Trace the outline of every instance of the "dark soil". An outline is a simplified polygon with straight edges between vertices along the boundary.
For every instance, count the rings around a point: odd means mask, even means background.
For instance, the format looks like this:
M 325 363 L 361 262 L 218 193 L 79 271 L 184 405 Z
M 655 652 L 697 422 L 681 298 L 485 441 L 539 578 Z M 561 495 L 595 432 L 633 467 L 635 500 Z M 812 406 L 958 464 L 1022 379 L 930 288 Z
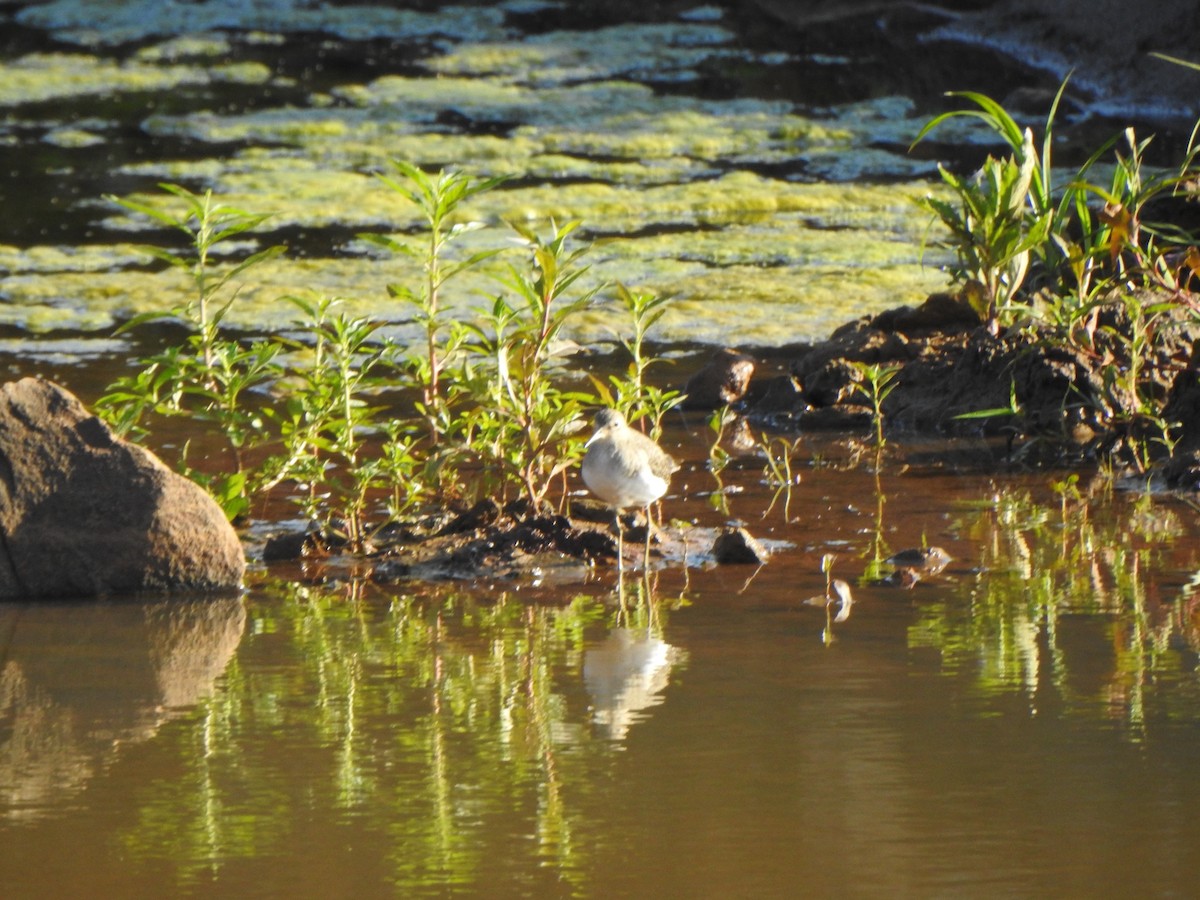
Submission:
M 461 579 L 524 580 L 550 578 L 581 580 L 592 566 L 615 566 L 618 546 L 612 510 L 595 501 L 573 497 L 568 515 L 548 510 L 531 513 L 523 503 L 511 503 L 503 507 L 490 499 L 481 500 L 469 509 L 387 527 L 375 535 L 365 553 L 355 557 L 355 574 L 382 583 Z M 262 552 L 264 563 L 304 560 L 317 581 L 332 576 L 336 569 L 319 564 L 347 556 L 346 544 L 336 534 L 308 531 L 277 534 L 268 539 Z M 668 527 L 653 526 L 650 568 L 669 563 L 744 562 L 714 554 L 718 536 L 714 529 L 674 524 Z M 622 516 L 624 564 L 637 569 L 642 568 L 646 536 L 644 514 Z M 769 551 L 761 551 L 764 562 Z
M 1200 334 L 1193 310 L 1178 297 L 1139 297 L 1143 309 L 1160 302 L 1168 307 L 1145 330 L 1145 345 L 1133 359 L 1134 328 L 1119 298 L 1096 308 L 1076 329 L 1071 341 L 1047 339 L 1042 331 L 1017 326 L 994 336 L 963 301 L 951 294 L 935 294 L 918 308 L 902 307 L 846 324 L 825 341 L 799 350 L 787 373 L 758 386 L 749 396 L 746 413 L 761 424 L 784 430 L 843 429 L 862 432 L 873 416 L 855 361 L 897 368 L 893 391 L 882 401 L 887 435 L 924 434 L 1005 436 L 1012 452 L 1027 462 L 1062 465 L 1104 459 L 1121 469 L 1160 476 L 1168 486 L 1194 489 L 1200 482 L 1200 381 L 1192 347 Z M 1139 397 L 1126 387 L 1131 365 L 1140 365 Z M 1168 461 L 1160 423 L 1172 423 L 1167 435 L 1178 444 Z M 1140 472 L 1147 453 L 1154 460 L 1153 472 Z

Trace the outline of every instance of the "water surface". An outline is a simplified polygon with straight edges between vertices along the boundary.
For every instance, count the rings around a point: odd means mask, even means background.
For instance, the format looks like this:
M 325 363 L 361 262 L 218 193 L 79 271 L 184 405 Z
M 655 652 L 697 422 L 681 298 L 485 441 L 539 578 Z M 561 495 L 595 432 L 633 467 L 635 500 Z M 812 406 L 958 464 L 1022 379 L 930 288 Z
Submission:
M 738 520 L 777 549 L 763 569 L 674 563 L 618 592 L 612 572 L 547 571 L 539 582 L 374 585 L 328 570 L 254 566 L 245 597 L 0 605 L 0 894 L 7 897 L 299 896 L 1165 896 L 1195 891 L 1200 713 L 1197 512 L 1186 500 L 1116 490 L 1110 479 L 1023 472 L 986 444 L 896 448 L 877 463 L 871 450 L 805 436 L 793 449 L 800 483 L 779 494 L 750 450 L 715 479 L 705 467 L 710 436 L 702 420 L 672 418 L 668 445 L 686 463 L 664 505 L 667 516 L 711 529 Z M 769 345 L 823 336 L 850 316 L 920 298 L 945 280 L 920 249 L 924 223 L 911 201 L 934 185 L 934 159 L 905 150 L 942 90 L 1020 87 L 1020 78 L 980 53 L 953 63 L 905 58 L 884 31 L 862 34 L 852 55 L 823 31 L 784 47 L 726 9 L 669 10 L 656 20 L 589 31 L 564 6 L 518 2 L 397 12 L 386 5 L 321 7 L 320 34 L 307 29 L 317 4 L 260 3 L 248 25 L 242 3 L 186 5 L 205 33 L 179 37 L 163 19 L 183 6 L 122 2 L 98 33 L 82 4 L 62 0 L 0 12 L 8 34 L 0 61 L 0 158 L 12 178 L 0 240 L 0 365 L 9 376 L 52 375 L 89 402 L 164 336 L 111 333 L 129 315 L 178 303 L 186 284 L 146 263 L 135 242 L 160 238 L 104 200 L 174 180 L 277 215 L 262 241 L 287 240 L 291 251 L 244 288 L 228 320 L 240 330 L 273 331 L 290 312 L 278 298 L 300 286 L 339 295 L 405 334 L 405 314 L 387 299 L 384 284 L 407 278 L 403 260 L 375 257 L 354 237 L 359 230 L 407 231 L 417 220 L 373 179 L 388 157 L 520 176 L 471 213 L 489 221 L 583 217 L 596 276 L 677 295 L 659 338 Z M 941 545 L 955 562 L 910 590 L 885 584 L 895 550 Z M 825 591 L 824 555 L 857 597 L 846 622 L 803 601 Z M 583 320 L 581 338 L 611 340 L 611 296 Z M 169 459 L 190 434 L 154 435 Z M 494 285 L 473 284 L 452 301 L 465 306 Z
M 622 610 L 612 572 L 603 568 L 583 581 L 385 586 L 349 581 L 295 584 L 260 566 L 245 597 L 207 603 L 14 604 L 0 609 L 0 866 L 7 896 L 479 896 L 1099 895 L 1187 893 L 1196 882 L 1200 691 L 1194 586 L 1199 548 L 1193 507 L 1170 498 L 1097 489 L 1086 501 L 1047 474 L 987 474 L 973 464 L 988 448 L 929 458 L 920 447 L 848 470 L 845 447 L 808 438 L 795 448 L 801 483 L 771 507 L 760 458 L 748 453 L 723 473 L 728 511 L 716 510 L 702 422 L 674 423 L 667 443 L 688 463 L 665 507 L 669 516 L 715 526 L 732 516 L 778 548 L 766 567 L 674 565 L 655 572 L 648 604 L 643 582 L 629 579 Z M 945 571 L 908 589 L 880 584 L 891 552 L 924 543 L 942 545 L 955 559 Z M 834 552 L 834 574 L 853 583 L 856 602 L 844 623 L 801 601 L 825 590 L 820 558 Z

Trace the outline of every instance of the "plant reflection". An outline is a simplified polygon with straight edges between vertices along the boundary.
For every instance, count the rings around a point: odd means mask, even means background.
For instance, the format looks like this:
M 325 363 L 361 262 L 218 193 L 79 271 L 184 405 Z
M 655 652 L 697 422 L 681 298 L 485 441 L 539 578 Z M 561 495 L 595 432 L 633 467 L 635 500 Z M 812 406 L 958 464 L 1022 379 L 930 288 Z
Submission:
M 884 580 L 888 575 L 888 560 L 891 554 L 891 550 L 886 538 L 885 512 L 887 497 L 883 489 L 881 480 L 884 446 L 878 442 L 873 449 L 874 463 L 871 469 L 873 480 L 873 494 L 875 506 L 870 543 L 864 555 L 868 561 L 863 576 L 864 581 L 872 582 Z M 858 447 L 858 453 L 864 452 L 864 448 Z
M 836 554 L 828 553 L 823 556 L 821 563 L 821 570 L 826 576 L 825 592 L 821 595 L 810 597 L 803 602 L 807 605 L 823 608 L 825 612 L 825 627 L 821 634 L 822 643 L 826 646 L 830 646 L 836 641 L 833 625 L 843 623 L 849 619 L 854 602 L 851 587 L 845 580 L 832 578 L 833 565 L 836 560 Z M 833 612 L 834 606 L 839 607 L 836 616 Z
M 918 619 L 909 628 L 909 646 L 937 649 L 947 672 L 972 672 L 980 689 L 989 692 L 1023 691 L 1031 712 L 1060 707 L 1068 714 L 1098 714 L 1122 721 L 1133 740 L 1145 737 L 1149 694 L 1154 694 L 1156 708 L 1168 715 L 1192 707 L 1198 689 L 1191 671 L 1200 648 L 1195 587 L 1191 584 L 1176 596 L 1162 587 L 1156 574 L 1172 567 L 1196 567 L 1196 561 L 1172 559 L 1174 542 L 1185 533 L 1177 505 L 1167 497 L 1086 496 L 1067 483 L 1054 487 L 1058 498 L 1043 503 L 1024 491 L 998 491 L 990 503 L 964 511 L 956 526 L 979 553 L 978 576 L 962 583 L 968 597 L 944 592 L 918 606 Z M 1107 660 L 1098 673 L 1096 659 Z
M 530 602 L 518 592 L 476 595 L 468 591 L 431 590 L 421 595 L 392 595 L 360 582 L 337 590 L 281 583 L 251 593 L 249 634 L 237 660 L 185 734 L 177 733 L 183 776 L 150 784 L 138 798 L 137 822 L 120 836 L 132 858 L 184 860 L 183 882 L 196 881 L 229 861 L 285 852 L 297 826 L 314 816 L 349 819 L 384 839 L 388 849 L 389 880 L 403 893 L 423 886 L 484 885 L 504 866 L 554 871 L 556 884 L 572 883 L 587 861 L 588 845 L 576 837 L 582 825 L 573 799 L 602 788 L 613 753 L 633 725 L 658 703 L 683 653 L 663 640 L 664 612 L 644 581 L 626 605 L 583 594 L 564 604 Z

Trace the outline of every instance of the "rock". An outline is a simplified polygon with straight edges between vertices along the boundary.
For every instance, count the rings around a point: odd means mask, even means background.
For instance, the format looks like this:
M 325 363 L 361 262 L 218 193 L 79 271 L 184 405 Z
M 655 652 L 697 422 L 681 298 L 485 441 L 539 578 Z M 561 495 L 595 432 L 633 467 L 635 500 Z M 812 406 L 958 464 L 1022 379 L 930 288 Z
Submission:
M 784 412 L 791 412 L 805 407 L 802 386 L 797 378 L 791 375 L 781 375 L 769 380 L 754 407 L 755 412 L 761 414 Z
M 725 528 L 714 542 L 712 549 L 713 556 L 718 564 L 743 564 L 747 563 L 761 565 L 767 562 L 769 554 L 765 547 L 744 528 L 731 526 Z
M 942 292 L 932 294 L 918 307 L 904 306 L 884 311 L 871 320 L 873 326 L 884 332 L 907 334 L 935 331 L 946 333 L 956 329 L 963 330 L 978 328 L 981 323 L 979 317 L 971 307 L 957 295 Z
M 857 370 L 847 359 L 835 359 L 827 361 L 824 365 L 808 374 L 803 381 L 804 400 L 813 407 L 834 407 L 846 400 L 856 397 L 859 393 L 857 386 L 860 382 Z
M 828 340 L 800 348 L 786 376 L 768 381 L 751 413 L 774 428 L 850 431 L 870 427 L 875 416 L 858 370 L 860 363 L 896 369 L 879 408 L 890 434 L 934 433 L 1003 438 L 1009 454 L 1019 451 L 1028 462 L 1111 457 L 1117 464 L 1138 465 L 1147 450 L 1162 457 L 1160 422 L 1174 423 L 1170 439 L 1177 441 L 1172 457 L 1157 469 L 1170 486 L 1200 491 L 1200 327 L 1191 308 L 1165 289 L 1142 288 L 1129 295 L 1116 290 L 1098 300 L 1068 338 L 1049 336 L 1023 322 L 994 334 L 970 320 L 961 297 L 939 293 L 917 308 L 904 307 L 850 321 L 833 332 Z M 1139 354 L 1137 391 L 1129 390 L 1130 352 Z M 1161 414 L 1148 418 L 1142 408 L 1148 398 L 1165 401 Z
M 744 397 L 755 368 L 755 362 L 751 357 L 728 348 L 723 348 L 716 353 L 708 363 L 688 380 L 684 389 L 686 397 L 682 405 L 688 409 L 716 409 L 736 402 Z
M 245 568 L 244 553 L 237 535 L 214 500 L 202 488 L 170 470 L 149 451 L 119 439 L 74 396 L 56 384 L 27 377 L 0 388 L 0 599 L 89 596 L 140 591 L 209 591 L 239 589 Z

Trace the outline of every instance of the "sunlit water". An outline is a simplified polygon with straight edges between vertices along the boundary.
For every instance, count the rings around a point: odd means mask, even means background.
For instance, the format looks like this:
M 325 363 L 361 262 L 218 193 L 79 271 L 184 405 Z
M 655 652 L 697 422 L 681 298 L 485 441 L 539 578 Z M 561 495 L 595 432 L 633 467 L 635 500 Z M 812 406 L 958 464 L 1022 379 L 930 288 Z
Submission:
M 1197 882 L 1200 711 L 1194 583 L 1200 543 L 1189 503 L 1098 487 L 1086 503 L 1050 473 L 987 475 L 973 467 L 992 451 L 975 445 L 933 459 L 918 448 L 894 446 L 876 478 L 872 452 L 851 469 L 845 447 L 805 438 L 794 449 L 800 483 L 771 503 L 761 457 L 749 452 L 723 473 L 728 510 L 717 509 L 702 422 L 674 423 L 667 443 L 687 463 L 665 505 L 667 516 L 713 526 L 734 517 L 778 549 L 765 567 L 672 564 L 653 573 L 649 598 L 636 572 L 626 581 L 624 610 L 609 569 L 571 584 L 443 585 L 289 584 L 260 567 L 243 599 L 19 605 L 0 607 L 0 870 L 5 896 L 798 896 L 1187 896 Z M 908 589 L 877 583 L 892 552 L 926 543 L 944 547 L 955 559 L 945 571 Z M 833 552 L 833 575 L 853 583 L 856 603 L 843 623 L 802 601 L 825 591 L 820 558 Z

